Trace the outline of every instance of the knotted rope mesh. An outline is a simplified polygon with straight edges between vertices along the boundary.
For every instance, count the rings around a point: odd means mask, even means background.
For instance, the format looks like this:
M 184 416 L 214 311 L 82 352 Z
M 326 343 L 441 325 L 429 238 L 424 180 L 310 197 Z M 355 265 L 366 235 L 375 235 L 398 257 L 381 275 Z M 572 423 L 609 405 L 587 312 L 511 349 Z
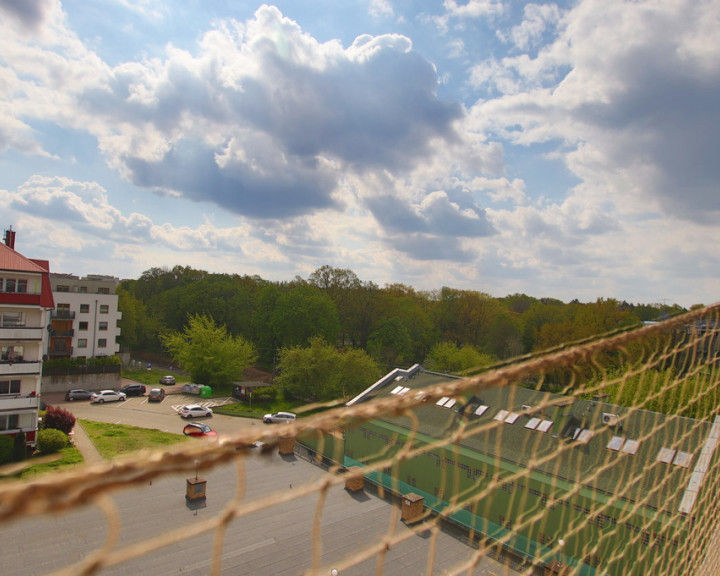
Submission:
M 426 574 L 718 574 L 718 483 L 720 304 L 665 321 L 524 357 L 468 377 L 456 378 L 415 367 L 393 372 L 346 405 L 306 416 L 287 426 L 248 428 L 214 443 L 187 443 L 166 451 L 141 453 L 102 465 L 82 467 L 27 482 L 4 483 L 0 488 L 0 530 L 4 544 L 0 556 L 5 567 L 24 560 L 12 541 L 30 539 L 29 555 L 48 549 L 40 534 L 53 522 L 68 545 L 55 550 L 43 573 L 60 575 L 148 573 L 237 574 L 349 574 L 418 573 L 418 564 Z M 154 558 L 163 558 L 162 564 L 150 569 Z M 193 560 L 183 555 L 191 548 Z

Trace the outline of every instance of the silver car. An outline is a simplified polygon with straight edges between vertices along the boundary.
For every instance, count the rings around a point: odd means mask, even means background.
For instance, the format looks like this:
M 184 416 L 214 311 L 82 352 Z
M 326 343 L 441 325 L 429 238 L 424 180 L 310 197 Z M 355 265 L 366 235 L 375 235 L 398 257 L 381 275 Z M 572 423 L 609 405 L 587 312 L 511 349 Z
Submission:
M 279 412 L 271 414 L 267 414 L 263 416 L 263 423 L 290 423 L 296 420 L 296 416 L 294 413 L 284 412 Z

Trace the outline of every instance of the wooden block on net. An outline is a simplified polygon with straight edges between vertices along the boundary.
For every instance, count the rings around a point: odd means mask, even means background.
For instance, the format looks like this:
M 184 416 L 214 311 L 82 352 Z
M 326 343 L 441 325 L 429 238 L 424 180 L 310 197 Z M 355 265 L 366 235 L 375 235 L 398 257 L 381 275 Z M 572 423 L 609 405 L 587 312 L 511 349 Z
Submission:
M 364 475 L 358 474 L 356 475 L 351 473 L 356 473 L 362 468 L 358 466 L 353 466 L 348 469 L 348 474 L 345 480 L 345 489 L 352 492 L 360 491 L 364 489 Z

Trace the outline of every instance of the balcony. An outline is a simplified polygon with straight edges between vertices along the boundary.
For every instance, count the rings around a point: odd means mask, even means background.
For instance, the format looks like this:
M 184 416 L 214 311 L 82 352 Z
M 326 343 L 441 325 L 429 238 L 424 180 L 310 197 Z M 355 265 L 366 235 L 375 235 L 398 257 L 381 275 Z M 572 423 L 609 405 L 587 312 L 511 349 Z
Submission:
M 39 404 L 39 400 L 38 396 L 11 396 L 0 395 L 0 409 L 4 411 L 9 410 L 38 409 Z
M 51 348 L 49 351 L 49 356 L 54 357 L 71 357 L 73 352 L 73 346 L 67 346 L 65 347 Z
M 75 319 L 75 311 L 57 310 L 52 310 L 51 313 L 51 319 Z
M 42 340 L 44 328 L 40 327 L 6 326 L 0 328 L 0 340 L 14 340 L 18 341 L 25 340 Z
M 3 360 L 5 361 L 0 361 L 0 375 L 4 376 L 11 375 L 23 375 L 40 374 L 41 370 L 41 361 L 15 361 L 11 362 Z
M 74 333 L 74 329 L 68 329 L 58 330 L 52 329 L 50 332 L 51 337 L 56 338 L 54 337 L 61 338 L 69 338 L 73 337 Z

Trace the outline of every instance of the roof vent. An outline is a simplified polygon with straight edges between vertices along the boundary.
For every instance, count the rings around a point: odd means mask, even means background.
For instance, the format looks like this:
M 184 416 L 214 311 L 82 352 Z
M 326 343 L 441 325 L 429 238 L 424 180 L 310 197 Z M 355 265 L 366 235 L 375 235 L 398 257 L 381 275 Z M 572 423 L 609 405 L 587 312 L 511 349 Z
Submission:
M 619 416 L 615 414 L 607 413 L 603 413 L 602 418 L 603 424 L 613 427 L 617 425 L 619 421 Z

